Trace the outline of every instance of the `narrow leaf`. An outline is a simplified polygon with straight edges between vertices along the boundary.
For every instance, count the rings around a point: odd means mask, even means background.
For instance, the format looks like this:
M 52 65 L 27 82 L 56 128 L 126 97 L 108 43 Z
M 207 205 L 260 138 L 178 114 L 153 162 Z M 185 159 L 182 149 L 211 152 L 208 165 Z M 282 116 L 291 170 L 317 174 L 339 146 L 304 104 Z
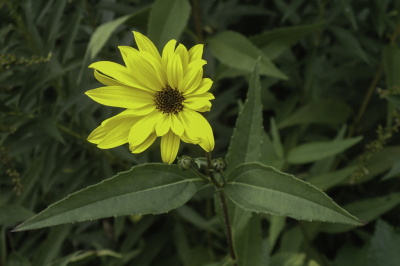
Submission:
M 259 161 L 259 159 L 261 152 L 261 145 L 263 134 L 262 112 L 261 93 L 260 89 L 259 64 L 260 60 L 258 60 L 254 68 L 250 81 L 247 97 L 243 109 L 239 114 L 226 158 L 228 165 L 227 173 L 233 170 L 234 167 L 242 163 Z
M 134 167 L 130 170 L 119 174 L 98 184 L 94 185 L 70 195 L 66 198 L 52 205 L 31 219 L 15 228 L 14 231 L 19 231 L 39 228 L 67 223 L 78 222 L 107 217 L 134 214 L 158 214 L 167 212 L 182 205 L 189 200 L 204 182 L 199 178 L 193 178 L 189 171 L 180 171 L 177 166 L 160 164 L 147 164 Z
M 230 175 L 230 181 L 226 185 L 226 192 L 229 198 L 244 209 L 259 212 L 288 216 L 296 219 L 313 220 L 342 223 L 360 226 L 364 223 L 337 205 L 335 202 L 319 189 L 309 184 L 294 177 L 258 163 L 241 164 L 233 170 Z
M 0 225 L 14 225 L 30 218 L 36 214 L 32 212 L 25 208 L 21 206 L 15 205 L 2 205 L 4 206 L 0 206 L 0 214 L 1 212 L 0 219 Z
M 335 27 L 331 27 L 330 29 L 340 43 L 341 43 L 353 53 L 357 56 L 362 60 L 368 64 L 370 64 L 370 60 L 368 59 L 367 55 L 357 39 L 356 39 L 352 33 L 347 30 L 343 28 Z
M 290 151 L 287 157 L 287 161 L 292 164 L 303 164 L 313 162 L 332 156 L 336 155 L 342 152 L 356 144 L 363 138 L 360 136 L 354 138 L 342 140 L 329 141 L 317 142 L 313 142 L 300 145 L 296 147 Z
M 278 126 L 279 128 L 283 128 L 291 126 L 309 124 L 340 124 L 345 122 L 351 115 L 352 111 L 351 107 L 342 101 L 331 101 L 321 100 L 319 101 L 311 102 L 297 110 L 294 114 L 289 117 L 281 122 Z
M 399 264 L 400 258 L 399 245 L 400 247 L 400 235 L 395 233 L 392 227 L 388 224 L 382 220 L 378 220 L 373 238 L 371 240 L 371 244 L 368 256 L 369 256 L 369 266 L 379 266 L 383 265 L 388 266 L 396 266 Z
M 288 27 L 283 27 L 276 29 L 264 32 L 258 35 L 253 36 L 249 38 L 253 43 L 263 51 L 265 55 L 272 59 L 276 58 L 284 51 L 292 45 L 308 35 L 321 29 L 324 25 L 324 23 L 319 23 L 315 24 L 307 25 Z
M 400 204 L 400 193 L 395 193 L 384 196 L 366 199 L 349 204 L 343 207 L 344 209 L 358 217 L 364 221 L 370 222 L 378 218 L 395 207 Z M 341 233 L 351 230 L 355 227 L 350 225 L 334 224 L 323 224 L 320 229 L 321 231 L 329 233 Z
M 287 79 L 287 76 L 279 70 L 265 54 L 261 51 L 248 39 L 244 36 L 236 32 L 230 31 L 226 31 L 212 38 L 208 39 L 209 48 L 215 57 L 224 64 L 230 67 L 242 70 L 249 72 L 253 71 L 257 58 L 261 57 L 259 74 L 282 79 Z
M 351 5 L 351 1 L 345 0 L 338 0 L 339 3 L 341 7 L 343 13 L 351 23 L 354 30 L 358 30 L 358 28 L 355 16 L 353 9 Z
M 384 68 L 386 75 L 387 84 L 389 88 L 395 86 L 396 86 L 400 87 L 400 75 L 398 74 L 400 70 L 400 50 L 397 44 L 389 44 L 384 47 L 383 52 L 383 60 Z
M 190 15 L 191 7 L 188 0 L 156 0 L 152 7 L 149 19 L 148 30 L 148 36 L 153 42 L 160 52 L 168 41 L 172 39 L 178 39 L 182 33 L 185 28 L 188 21 Z

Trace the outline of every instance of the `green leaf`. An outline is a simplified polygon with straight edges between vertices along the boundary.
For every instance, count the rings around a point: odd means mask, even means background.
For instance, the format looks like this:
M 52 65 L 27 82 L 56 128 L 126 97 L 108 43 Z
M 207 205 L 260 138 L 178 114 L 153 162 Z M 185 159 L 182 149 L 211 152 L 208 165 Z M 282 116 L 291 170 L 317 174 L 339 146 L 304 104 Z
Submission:
M 50 136 L 64 144 L 65 144 L 65 141 L 60 132 L 55 124 L 51 119 L 47 118 L 43 118 L 38 120 L 38 126 L 40 126 L 40 128 Z
M 286 217 L 284 216 L 280 216 L 272 215 L 270 220 L 269 233 L 268 239 L 269 247 L 269 253 L 272 253 L 274 247 L 278 238 L 282 231 L 285 225 L 286 221 Z
M 284 51 L 292 45 L 308 35 L 321 29 L 324 25 L 324 23 L 317 23 L 315 24 L 298 26 L 288 27 L 283 27 L 276 29 L 264 32 L 260 34 L 253 36 L 249 38 L 255 45 L 261 49 L 264 54 L 272 60 L 278 57 Z
M 234 167 L 242 163 L 259 161 L 261 153 L 261 145 L 263 133 L 262 111 L 261 94 L 260 89 L 259 64 L 260 60 L 258 60 L 255 66 L 251 77 L 247 97 L 243 109 L 239 114 L 229 148 L 226 158 L 228 164 L 227 173 L 233 170 Z
M 343 28 L 335 27 L 331 27 L 329 28 L 332 33 L 333 33 L 337 40 L 345 46 L 351 52 L 362 60 L 368 64 L 370 64 L 370 60 L 368 59 L 367 55 L 357 39 L 356 39 L 352 33 L 347 30 Z
M 149 19 L 148 28 L 148 36 L 153 42 L 160 52 L 169 40 L 174 39 L 178 39 L 182 33 L 186 26 L 190 15 L 191 7 L 188 0 L 156 0 L 152 7 Z
M 344 123 L 348 119 L 352 113 L 351 107 L 342 101 L 331 101 L 322 100 L 318 101 L 312 102 L 300 108 L 294 113 L 289 117 L 281 122 L 278 126 L 280 129 L 283 128 L 296 125 L 313 124 L 326 124 L 331 125 Z
M 240 233 L 234 233 L 234 246 L 236 253 L 237 257 L 238 265 L 245 266 L 264 265 L 263 258 L 262 245 L 259 245 L 262 243 L 261 234 L 262 236 L 261 227 L 261 221 L 259 215 L 253 213 L 252 217 L 250 219 L 240 231 Z
M 284 160 L 278 157 L 274 148 L 274 144 L 271 140 L 268 134 L 264 132 L 263 136 L 263 140 L 261 148 L 261 152 L 260 161 L 262 164 L 270 166 L 276 168 L 276 169 L 281 170 L 284 164 Z
M 362 135 L 354 138 L 342 140 L 329 141 L 313 142 L 300 145 L 291 150 L 290 151 L 287 157 L 287 161 L 292 164 L 303 164 L 313 162 L 332 156 L 336 155 L 342 152 L 356 144 L 362 139 Z
M 56 258 L 59 253 L 64 242 L 69 235 L 71 229 L 71 225 L 61 225 L 63 226 L 56 227 L 51 229 L 50 232 L 45 241 L 41 241 L 41 245 L 35 253 L 32 265 L 35 266 L 40 266 L 47 265 Z
M 51 17 L 49 18 L 48 27 L 49 28 L 45 50 L 45 54 L 47 54 L 53 50 L 54 48 L 55 42 L 60 31 L 60 21 L 67 2 L 67 0 L 59 0 L 54 2 L 53 8 L 51 12 Z
M 0 219 L 0 225 L 15 225 L 15 224 L 26 220 L 31 218 L 31 217 L 35 215 L 36 214 L 32 212 L 25 208 L 21 206 L 15 205 L 2 205 L 4 206 L 0 206 L 0 214 L 1 212 Z
M 167 212 L 182 205 L 189 200 L 204 183 L 201 178 L 193 178 L 191 172 L 179 170 L 177 166 L 173 165 L 157 164 L 148 164 L 133 167 L 130 171 L 120 173 L 113 177 L 70 195 L 66 198 L 52 205 L 31 219 L 15 228 L 14 231 L 19 231 L 39 228 L 67 223 L 78 222 L 107 217 L 134 214 L 158 214 Z
M 136 15 L 142 13 L 137 12 L 132 14 L 131 14 L 120 17 L 112 21 L 103 24 L 96 28 L 90 39 L 82 64 L 77 83 L 79 84 L 84 74 L 87 69 L 90 62 L 94 60 L 94 59 L 104 46 L 111 36 L 114 31 L 120 26 Z
M 270 122 L 271 127 L 271 131 L 272 141 L 275 152 L 279 159 L 283 160 L 284 158 L 284 151 L 283 146 L 281 140 L 280 134 L 279 133 L 278 128 L 273 117 L 271 117 Z
M 209 48 L 215 57 L 224 64 L 230 67 L 246 71 L 250 73 L 253 71 L 257 58 L 261 57 L 259 74 L 282 79 L 287 79 L 287 76 L 279 70 L 265 54 L 261 51 L 248 39 L 244 36 L 236 32 L 230 31 L 226 31 L 218 35 L 207 40 Z
M 300 253 L 279 253 L 273 256 L 272 257 L 269 266 L 283 266 L 281 265 L 288 266 L 304 266 L 304 262 L 306 257 L 306 254 Z
M 7 264 L 3 264 L 5 265 L 10 266 L 31 266 L 31 264 L 28 259 L 17 253 L 11 253 L 7 260 Z
M 366 199 L 349 204 L 343 207 L 344 209 L 353 214 L 363 221 L 370 222 L 378 218 L 395 207 L 400 204 L 400 193 L 393 193 L 385 196 Z M 355 226 L 336 224 L 323 224 L 320 229 L 321 231 L 329 233 L 340 233 L 352 230 Z
M 357 166 L 353 166 L 351 167 L 347 167 L 343 169 L 334 172 L 322 174 L 320 175 L 314 176 L 309 179 L 306 181 L 313 185 L 324 191 L 325 191 L 341 183 L 349 177 L 357 168 Z
M 400 87 L 400 77 L 398 74 L 400 70 L 400 50 L 397 44 L 389 44 L 384 47 L 383 52 L 383 61 L 384 69 L 386 74 L 386 78 L 387 84 L 389 88 L 395 86 L 396 86 Z
M 393 166 L 389 172 L 384 176 L 382 177 L 381 181 L 387 180 L 395 177 L 400 176 L 400 161 L 398 158 L 398 160 Z
M 351 5 L 351 1 L 345 0 L 338 0 L 337 3 L 338 1 L 340 5 L 343 13 L 347 18 L 352 25 L 352 26 L 354 30 L 358 30 L 358 28 L 355 16 L 353 9 Z
M 385 29 L 385 12 L 383 6 L 383 1 L 379 0 L 372 0 L 368 1 L 371 12 L 372 21 L 374 25 L 376 30 L 381 38 Z
M 342 223 L 360 226 L 364 223 L 341 208 L 330 198 L 320 190 L 309 184 L 294 177 L 258 163 L 249 163 L 240 165 L 233 170 L 230 175 L 230 181 L 226 185 L 226 192 L 229 198 L 244 209 L 259 212 L 288 216 L 296 219 L 313 220 Z
M 80 253 L 82 252 L 80 251 L 76 251 L 78 252 L 75 252 L 62 258 L 51 264 L 48 266 L 66 266 Z
M 371 244 L 368 256 L 369 258 L 369 262 L 368 266 L 379 266 L 383 265 L 388 266 L 396 266 L 399 264 L 400 258 L 399 245 L 400 247 L 400 235 L 395 233 L 394 232 L 391 226 L 382 220 L 378 220 L 376 226 L 375 233 L 371 240 Z
M 333 265 L 336 266 L 364 266 L 369 264 L 367 262 L 368 258 L 368 245 L 364 245 L 364 247 L 362 248 L 357 248 L 353 246 L 350 244 L 345 244 L 339 251 L 337 257 L 336 257 Z

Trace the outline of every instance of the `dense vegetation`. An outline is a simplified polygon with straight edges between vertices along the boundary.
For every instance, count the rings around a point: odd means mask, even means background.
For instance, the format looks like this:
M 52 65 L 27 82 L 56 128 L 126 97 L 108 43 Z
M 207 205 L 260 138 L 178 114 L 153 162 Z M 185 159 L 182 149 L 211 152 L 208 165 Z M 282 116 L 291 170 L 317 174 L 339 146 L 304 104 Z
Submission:
M 160 48 L 173 37 L 188 48 L 204 42 L 205 76 L 215 81 L 211 90 L 215 97 L 211 111 L 204 114 L 212 126 L 216 142 L 213 158 L 226 157 L 238 116 L 246 101 L 250 77 L 259 56 L 259 66 L 264 134 L 259 161 L 310 183 L 325 192 L 337 203 L 356 217 L 369 223 L 363 227 L 331 223 L 303 221 L 269 214 L 244 213 L 233 219 L 232 224 L 240 266 L 279 265 L 295 266 L 398 265 L 400 258 L 400 215 L 400 141 L 398 130 L 400 123 L 400 51 L 397 44 L 400 30 L 400 2 L 388 0 L 272 0 L 155 0 L 1 0 L 0 5 L 0 172 L 0 265 L 30 265 L 35 266 L 58 265 L 186 265 L 224 265 L 228 254 L 224 226 L 214 209 L 214 187 L 204 187 L 188 203 L 166 214 L 120 216 L 29 231 L 10 232 L 14 227 L 70 194 L 111 177 L 136 165 L 152 162 L 161 162 L 159 140 L 141 154 L 131 154 L 127 145 L 108 150 L 101 150 L 86 140 L 88 135 L 104 120 L 120 112 L 117 108 L 105 107 L 89 99 L 83 92 L 102 86 L 94 78 L 90 63 L 102 60 L 124 63 L 117 46 L 126 45 L 136 47 L 132 29 L 145 34 Z M 204 157 L 204 152 L 199 146 L 182 143 L 177 156 Z

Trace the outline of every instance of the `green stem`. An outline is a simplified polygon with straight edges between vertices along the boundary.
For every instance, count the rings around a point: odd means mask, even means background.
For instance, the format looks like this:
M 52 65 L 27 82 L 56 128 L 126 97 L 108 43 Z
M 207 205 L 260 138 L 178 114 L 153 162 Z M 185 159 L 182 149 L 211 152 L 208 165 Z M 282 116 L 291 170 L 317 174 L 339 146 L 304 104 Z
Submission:
M 233 262 L 234 260 L 233 266 L 238 266 L 236 262 L 236 257 L 233 245 L 233 242 L 231 226 L 229 216 L 227 203 L 225 194 L 221 184 L 217 182 L 212 172 L 211 170 L 210 172 L 211 166 L 211 157 L 210 153 L 206 152 L 207 164 L 207 171 L 212 183 L 213 183 L 217 190 L 218 195 L 220 199 L 222 209 L 223 213 L 224 221 L 226 229 L 227 237 L 227 241 L 231 258 Z

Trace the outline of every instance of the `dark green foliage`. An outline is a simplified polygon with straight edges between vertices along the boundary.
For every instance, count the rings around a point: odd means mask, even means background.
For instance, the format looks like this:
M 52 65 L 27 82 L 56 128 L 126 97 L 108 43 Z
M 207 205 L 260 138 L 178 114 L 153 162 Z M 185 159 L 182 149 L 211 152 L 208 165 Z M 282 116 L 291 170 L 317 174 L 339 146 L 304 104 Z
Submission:
M 226 192 L 234 202 L 228 202 L 239 266 L 278 265 L 336 266 L 399 265 L 400 146 L 399 127 L 400 91 L 400 56 L 398 37 L 400 30 L 400 3 L 394 0 L 295 0 L 155 0 L 1 0 L 0 8 L 0 265 L 29 265 L 33 266 L 60 265 L 151 266 L 155 265 L 214 266 L 230 265 L 219 200 L 211 186 L 202 187 L 190 169 L 183 172 L 175 166 L 156 165 L 136 166 L 145 163 L 161 162 L 159 141 L 141 154 L 131 154 L 127 146 L 102 151 L 85 139 L 104 120 L 122 111 L 94 103 L 83 92 L 102 86 L 93 76 L 90 63 L 102 60 L 124 63 L 117 46 L 135 46 L 132 29 L 149 36 L 160 51 L 169 39 L 175 38 L 189 48 L 200 41 L 204 42 L 205 75 L 215 81 L 211 91 L 216 96 L 210 113 L 205 114 L 213 129 L 216 141 L 213 158 L 227 158 L 227 172 L 240 175 L 229 175 Z M 270 179 L 280 179 L 282 192 L 297 186 L 300 197 L 292 199 L 300 218 L 309 219 L 315 210 L 302 212 L 296 201 L 309 199 L 325 206 L 320 212 L 338 211 L 349 224 L 300 221 L 264 213 L 257 214 L 250 211 L 265 211 L 267 205 L 257 206 L 243 200 L 235 187 L 250 182 L 267 185 L 262 176 L 263 171 L 275 173 Z M 101 189 L 86 200 L 77 193 L 67 198 L 103 219 L 20 232 L 10 232 L 14 227 L 76 191 L 94 191 L 107 182 L 120 187 L 121 195 L 109 195 Z M 143 197 L 130 196 L 132 206 L 113 208 L 115 198 L 131 192 L 129 174 L 148 167 L 150 172 L 132 177 L 143 180 L 144 189 L 162 186 L 163 191 L 156 200 L 150 195 L 145 203 L 138 203 Z M 188 155 L 194 159 L 193 167 L 204 171 L 204 151 L 198 146 L 182 143 L 178 156 Z M 40 219 L 52 211 L 49 225 L 60 224 L 56 214 L 68 212 L 60 202 L 33 219 Z M 165 184 L 179 182 L 171 193 L 181 190 L 173 204 L 159 204 L 167 198 Z M 87 221 L 86 212 L 75 211 L 68 222 Z M 110 200 L 94 208 L 87 205 L 97 197 Z M 134 166 L 135 170 L 86 189 Z M 145 213 L 164 213 L 188 201 L 185 205 L 162 215 L 137 215 Z M 165 174 L 165 179 L 155 178 L 157 169 Z M 360 223 L 354 216 L 370 224 L 357 229 Z M 320 189 L 346 210 L 339 209 Z M 253 163 L 253 167 L 247 170 L 248 164 L 233 169 L 243 163 Z M 278 200 L 269 210 L 275 210 L 280 205 Z M 197 182 L 179 183 L 194 177 Z M 31 220 L 21 227 L 33 225 L 36 220 Z M 246 190 L 249 199 L 256 192 Z M 108 218 L 116 214 L 133 214 Z M 218 181 L 223 178 L 215 172 Z

